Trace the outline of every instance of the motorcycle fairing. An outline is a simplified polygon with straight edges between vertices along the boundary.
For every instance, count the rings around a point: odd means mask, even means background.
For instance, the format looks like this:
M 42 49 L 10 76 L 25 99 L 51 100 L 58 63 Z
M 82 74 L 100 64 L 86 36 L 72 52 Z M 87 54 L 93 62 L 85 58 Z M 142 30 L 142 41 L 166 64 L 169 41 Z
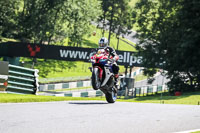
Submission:
M 105 86 L 108 81 L 110 78 L 110 77 L 114 75 L 114 74 L 110 72 L 110 66 L 108 67 L 105 66 L 104 68 L 105 70 L 105 79 L 104 79 L 102 84 L 101 87 Z

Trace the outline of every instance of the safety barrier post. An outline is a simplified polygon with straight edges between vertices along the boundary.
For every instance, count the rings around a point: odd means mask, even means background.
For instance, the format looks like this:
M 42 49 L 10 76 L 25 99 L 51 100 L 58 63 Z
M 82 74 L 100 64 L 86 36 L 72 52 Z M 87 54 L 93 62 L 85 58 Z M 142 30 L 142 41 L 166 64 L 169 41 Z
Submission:
M 8 62 L 0 61 L 0 92 L 3 92 L 4 93 L 7 87 L 8 73 Z
M 39 70 L 35 69 L 31 69 L 18 66 L 8 64 L 9 68 L 8 73 L 9 73 L 8 80 L 8 85 L 6 91 L 9 93 L 14 93 L 31 94 L 36 94 L 37 91 L 39 87 L 38 79 L 39 75 L 38 74 Z

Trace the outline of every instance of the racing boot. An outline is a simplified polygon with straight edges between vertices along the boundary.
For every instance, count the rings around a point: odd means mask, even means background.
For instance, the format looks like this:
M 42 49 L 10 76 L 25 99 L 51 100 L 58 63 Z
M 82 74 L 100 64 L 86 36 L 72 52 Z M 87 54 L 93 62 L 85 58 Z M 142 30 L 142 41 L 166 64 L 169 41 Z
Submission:
M 121 89 L 119 87 L 119 75 L 117 74 L 114 75 L 115 79 L 115 83 L 114 83 L 117 90 Z

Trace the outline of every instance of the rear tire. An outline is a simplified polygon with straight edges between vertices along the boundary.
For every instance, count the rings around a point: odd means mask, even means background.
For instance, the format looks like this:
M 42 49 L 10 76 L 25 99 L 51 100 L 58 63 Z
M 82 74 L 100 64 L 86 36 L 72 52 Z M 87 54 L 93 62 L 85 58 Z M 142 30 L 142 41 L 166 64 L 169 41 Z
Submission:
M 106 96 L 106 99 L 108 103 L 115 103 L 115 102 L 117 98 L 117 94 L 114 89 L 113 87 L 111 92 L 107 92 L 105 96 Z

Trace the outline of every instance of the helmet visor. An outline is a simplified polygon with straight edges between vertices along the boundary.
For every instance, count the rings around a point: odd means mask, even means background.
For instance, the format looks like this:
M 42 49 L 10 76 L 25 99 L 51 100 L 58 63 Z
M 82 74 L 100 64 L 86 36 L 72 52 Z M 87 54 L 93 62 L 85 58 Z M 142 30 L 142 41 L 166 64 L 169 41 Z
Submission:
M 103 43 L 99 43 L 100 48 L 101 47 L 105 47 L 105 44 Z

